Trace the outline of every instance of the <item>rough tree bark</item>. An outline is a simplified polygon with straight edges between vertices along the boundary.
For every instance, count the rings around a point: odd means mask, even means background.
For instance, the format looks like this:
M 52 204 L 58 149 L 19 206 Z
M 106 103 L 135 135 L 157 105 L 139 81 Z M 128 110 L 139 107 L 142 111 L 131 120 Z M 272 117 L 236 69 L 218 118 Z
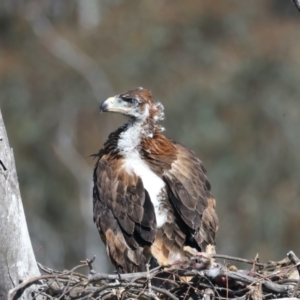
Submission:
M 8 139 L 0 109 L 0 300 L 7 299 L 7 295 L 9 291 L 22 281 L 31 277 L 40 275 L 36 262 L 29 235 L 20 194 L 13 152 L 9 145 Z M 18 295 L 19 299 L 31 299 L 30 290 L 29 288 L 22 295 Z

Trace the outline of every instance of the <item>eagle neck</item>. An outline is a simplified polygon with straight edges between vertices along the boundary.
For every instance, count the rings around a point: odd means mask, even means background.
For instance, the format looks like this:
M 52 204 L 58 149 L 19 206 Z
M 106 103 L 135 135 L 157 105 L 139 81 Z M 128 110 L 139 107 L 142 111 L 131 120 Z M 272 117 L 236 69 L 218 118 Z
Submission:
M 152 139 L 155 131 L 155 125 L 152 124 L 148 122 L 137 120 L 130 120 L 127 125 L 125 130 L 124 131 L 120 133 L 118 141 L 118 145 L 117 145 L 120 152 L 122 154 L 126 156 L 134 151 L 135 152 L 140 150 L 141 146 L 141 141 L 145 139 Z

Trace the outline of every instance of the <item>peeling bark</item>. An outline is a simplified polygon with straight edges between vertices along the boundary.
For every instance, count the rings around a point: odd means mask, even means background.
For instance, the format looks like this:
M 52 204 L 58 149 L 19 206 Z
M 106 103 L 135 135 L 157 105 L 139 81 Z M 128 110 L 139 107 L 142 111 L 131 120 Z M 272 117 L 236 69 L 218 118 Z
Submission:
M 12 149 L 10 148 L 6 131 L 0 110 L 0 300 L 7 299 L 7 295 L 9 291 L 21 282 L 31 277 L 40 275 L 36 262 L 31 243 L 28 231 L 21 198 L 13 153 Z M 19 299 L 31 299 L 30 290 L 16 297 Z

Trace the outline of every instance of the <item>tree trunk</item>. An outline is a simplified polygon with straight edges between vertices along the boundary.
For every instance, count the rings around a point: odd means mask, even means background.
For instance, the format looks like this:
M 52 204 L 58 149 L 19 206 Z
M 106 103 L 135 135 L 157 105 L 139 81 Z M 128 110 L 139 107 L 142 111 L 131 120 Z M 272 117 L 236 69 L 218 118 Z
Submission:
M 29 235 L 20 194 L 13 152 L 9 145 L 8 138 L 0 110 L 0 300 L 6 300 L 9 290 L 13 288 L 21 282 L 31 277 L 40 275 L 33 251 Z M 19 299 L 31 299 L 30 293 L 31 291 L 28 287 L 22 295 L 18 295 Z

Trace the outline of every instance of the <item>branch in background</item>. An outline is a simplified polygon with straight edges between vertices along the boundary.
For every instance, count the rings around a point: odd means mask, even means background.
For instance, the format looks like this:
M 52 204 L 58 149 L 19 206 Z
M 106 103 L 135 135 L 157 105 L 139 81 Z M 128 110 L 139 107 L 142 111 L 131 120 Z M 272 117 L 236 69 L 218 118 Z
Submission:
M 300 0 L 292 0 L 298 10 L 300 11 Z
M 104 95 L 106 96 L 112 94 L 113 89 L 111 84 L 109 81 L 107 76 L 104 71 L 97 63 L 97 62 L 90 57 L 75 45 L 70 42 L 59 34 L 54 28 L 43 12 L 41 6 L 35 2 L 31 2 L 26 8 L 24 14 L 32 29 L 35 34 L 50 53 L 83 76 L 90 86 L 96 99 L 100 102 L 103 100 Z
M 97 27 L 101 19 L 101 16 L 100 9 L 103 4 L 100 5 L 99 1 L 97 0 L 88 0 L 90 1 L 82 0 L 78 0 L 77 3 L 78 7 L 77 10 L 80 27 L 81 31 L 88 31 L 93 29 Z

